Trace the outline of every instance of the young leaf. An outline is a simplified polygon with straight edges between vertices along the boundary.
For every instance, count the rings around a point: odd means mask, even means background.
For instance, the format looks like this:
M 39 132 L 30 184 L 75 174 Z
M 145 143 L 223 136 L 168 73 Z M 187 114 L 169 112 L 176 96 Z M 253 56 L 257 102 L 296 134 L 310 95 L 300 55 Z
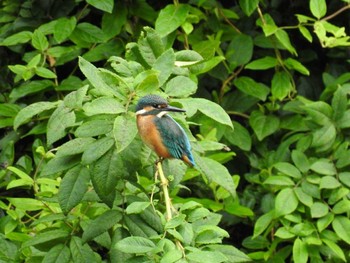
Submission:
M 121 115 L 123 116 L 118 116 L 115 120 L 114 124 L 113 133 L 118 153 L 124 150 L 133 141 L 136 136 L 138 131 L 137 129 L 136 122 L 135 118 L 134 118 L 129 115 Z
M 272 134 L 278 130 L 279 126 L 279 119 L 276 117 L 272 115 L 265 115 L 260 111 L 255 110 L 251 114 L 249 120 L 249 122 L 255 133 L 259 141 L 261 141 L 266 137 Z
M 116 248 L 120 251 L 126 253 L 135 253 L 137 254 L 150 252 L 151 251 L 156 247 L 154 243 L 148 239 L 143 237 L 131 236 L 133 237 L 127 237 L 123 239 L 116 244 Z
M 66 173 L 61 182 L 59 190 L 58 197 L 59 203 L 61 208 L 64 213 L 68 213 L 74 207 L 79 204 L 87 190 L 90 178 L 89 170 L 85 167 L 79 165 L 71 169 Z
M 310 9 L 312 14 L 318 19 L 319 19 L 325 15 L 327 11 L 327 7 L 326 2 L 325 0 L 310 0 L 309 5 L 310 3 Z
M 38 102 L 30 105 L 22 109 L 17 115 L 14 121 L 14 128 L 15 130 L 21 125 L 27 122 L 34 116 L 46 110 L 48 110 L 54 108 L 58 105 L 59 102 Z
M 0 46 L 11 46 L 28 42 L 32 39 L 33 33 L 29 31 L 21 31 L 21 32 L 14 34 L 6 38 L 2 41 L 0 42 Z
M 276 215 L 277 217 L 285 215 L 290 214 L 297 208 L 299 202 L 292 188 L 283 188 L 277 195 L 275 201 L 275 207 Z
M 271 210 L 271 211 L 259 217 L 256 221 L 254 227 L 254 231 L 253 238 L 254 238 L 262 234 L 268 227 L 271 223 L 274 218 L 274 210 Z
M 240 6 L 243 12 L 248 16 L 250 16 L 255 10 L 258 6 L 259 2 L 259 0 L 240 0 L 239 3 Z
M 253 61 L 249 63 L 245 66 L 246 69 L 257 70 L 265 70 L 270 68 L 274 68 L 278 63 L 277 59 L 274 57 L 266 56 L 266 57 L 259 59 Z
M 275 33 L 276 38 L 279 40 L 279 41 L 291 54 L 296 55 L 297 55 L 297 53 L 295 49 L 292 44 L 291 45 L 290 39 L 286 31 L 282 29 L 279 28 Z
M 118 223 L 121 220 L 122 216 L 121 212 L 116 210 L 107 210 L 107 211 L 100 215 L 96 218 L 94 220 L 90 221 L 88 225 L 84 231 L 82 237 L 82 239 L 84 243 L 89 241 L 95 238 L 108 230 Z
M 155 27 L 156 31 L 160 34 L 161 37 L 164 37 L 168 35 L 181 26 L 186 20 L 190 7 L 189 5 L 185 4 L 176 4 L 178 5 L 169 4 L 159 12 L 159 15 L 155 23 Z
M 45 78 L 52 79 L 57 78 L 57 75 L 55 73 L 48 69 L 43 67 L 36 67 L 35 69 L 35 73 L 39 76 Z
M 303 74 L 308 76 L 310 73 L 308 69 L 298 61 L 292 58 L 287 58 L 289 59 L 284 60 L 284 63 L 287 68 L 291 70 L 295 70 Z

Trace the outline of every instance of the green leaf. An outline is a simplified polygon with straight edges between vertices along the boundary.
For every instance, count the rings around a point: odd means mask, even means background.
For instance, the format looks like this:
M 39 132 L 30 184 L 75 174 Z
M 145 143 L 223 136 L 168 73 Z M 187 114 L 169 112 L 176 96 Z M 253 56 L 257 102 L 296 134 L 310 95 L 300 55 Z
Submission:
M 235 34 L 232 38 L 232 39 L 228 47 L 226 55 L 226 59 L 230 64 L 230 69 L 234 69 L 239 66 L 243 65 L 247 63 L 251 60 L 253 52 L 253 41 L 251 36 L 243 34 Z
M 98 27 L 92 24 L 85 22 L 81 23 L 79 23 L 75 28 L 71 35 L 70 34 L 70 39 L 79 46 L 86 47 L 93 43 L 101 43 L 105 40 L 105 36 L 102 30 Z
M 293 88 L 292 84 L 289 77 L 288 73 L 284 71 L 280 71 L 282 72 L 276 72 L 273 77 L 272 79 L 271 86 L 271 92 L 274 98 L 279 100 L 281 101 L 283 100 L 292 92 Z
M 335 214 L 339 214 L 348 213 L 346 212 L 350 211 L 350 200 L 344 199 L 342 200 L 341 200 L 335 205 L 334 206 L 332 210 L 333 213 Z
M 334 242 L 331 240 L 324 238 L 322 240 L 327 246 L 328 247 L 341 259 L 345 262 L 347 262 L 347 261 L 344 254 L 343 250 Z
M 54 246 L 45 254 L 42 263 L 56 263 L 60 262 L 65 263 L 69 263 L 70 261 L 70 251 L 68 247 L 67 247 L 63 244 L 58 244 Z
M 104 120 L 100 120 L 96 119 L 98 120 L 93 120 L 85 122 L 79 126 L 75 132 L 75 136 L 78 137 L 91 137 L 109 133 L 113 128 L 113 123 L 111 120 L 107 120 L 103 119 Z
M 67 128 L 73 126 L 75 123 L 75 113 L 70 109 L 66 107 L 62 104 L 53 112 L 48 121 L 47 128 L 47 144 L 50 145 L 62 138 L 67 134 L 66 131 Z
M 350 188 L 350 172 L 342 172 L 337 176 L 339 176 L 339 180 L 345 185 Z
M 43 209 L 45 205 L 44 204 L 42 201 L 34 199 L 28 198 L 7 198 L 8 201 L 17 209 L 25 211 L 34 211 Z
M 165 86 L 165 92 L 168 96 L 175 97 L 188 97 L 196 92 L 197 88 L 197 84 L 192 80 L 188 77 L 182 76 L 176 76 L 168 81 Z
M 324 176 L 323 178 L 322 176 L 319 187 L 321 189 L 334 189 L 340 187 L 341 185 L 337 179 L 332 176 Z
M 131 115 L 121 115 L 123 116 L 118 116 L 115 120 L 114 124 L 113 133 L 118 153 L 124 150 L 125 148 L 129 146 L 136 136 L 138 132 L 135 118 L 130 116 Z
M 232 196 L 236 196 L 236 187 L 233 181 L 232 177 L 226 167 L 221 164 L 218 162 L 211 159 L 205 157 L 201 157 L 194 153 L 196 165 L 197 167 L 201 172 L 201 173 L 205 175 L 209 182 L 214 182 L 216 183 L 228 191 Z
M 301 239 L 297 238 L 294 242 L 293 247 L 293 258 L 294 262 L 301 263 L 306 263 L 308 260 L 308 254 L 307 246 Z
M 180 4 L 176 5 L 170 4 L 164 8 L 160 11 L 157 19 L 155 23 L 155 30 L 159 33 L 161 37 L 164 37 L 168 35 L 174 31 L 183 24 L 186 20 L 190 7 L 189 5 L 185 4 Z
M 347 108 L 347 97 L 344 88 L 340 87 L 338 87 L 338 88 L 334 93 L 332 100 L 333 117 L 334 120 L 336 121 L 340 120 L 343 116 Z
M 228 259 L 226 262 L 234 263 L 251 262 L 251 258 L 249 257 L 241 251 L 233 246 L 229 245 L 221 245 L 223 244 L 218 245 L 214 244 L 216 245 L 209 245 L 205 247 L 207 247 L 213 251 L 217 251 L 223 253 Z
M 104 138 L 99 139 L 89 145 L 87 149 L 83 152 L 82 159 L 81 158 L 82 164 L 90 164 L 98 159 L 102 156 L 114 145 L 114 141 L 112 138 L 108 137 L 104 137 Z
M 158 57 L 154 63 L 152 68 L 159 71 L 160 72 L 158 76 L 159 82 L 161 86 L 167 81 L 171 74 L 173 70 L 175 62 L 175 55 L 173 49 L 169 49 L 163 53 Z
M 53 35 L 54 35 L 55 40 L 59 43 L 63 42 L 65 40 L 70 36 L 74 29 L 76 25 L 77 21 L 75 17 L 73 16 L 69 18 L 67 17 L 63 17 L 57 20 L 57 23 L 55 24 L 54 31 Z
M 63 178 L 60 185 L 58 196 L 59 203 L 61 208 L 63 212 L 67 214 L 70 210 L 80 203 L 82 199 L 88 188 L 89 183 L 90 179 L 90 174 L 89 170 L 85 167 L 80 166 L 76 166 L 68 171 Z
M 186 255 L 186 258 L 192 262 L 203 262 L 203 260 L 204 258 L 206 262 L 216 263 L 227 262 L 227 257 L 223 254 L 221 252 L 213 251 L 199 251 L 201 250 L 197 251 L 191 252 Z
M 233 82 L 236 87 L 241 91 L 244 93 L 256 98 L 261 99 L 259 100 L 265 101 L 270 91 L 266 86 L 260 83 L 255 82 L 252 78 L 248 77 L 237 77 L 239 78 L 235 78 L 234 82 Z
M 119 94 L 109 86 L 107 85 L 101 76 L 100 77 L 99 71 L 95 66 L 83 58 L 79 56 L 79 65 L 80 69 L 85 76 L 94 87 L 103 95 L 110 96 L 115 95 L 113 96 L 119 97 Z
M 294 181 L 292 180 L 288 177 L 280 175 L 275 175 L 267 178 L 263 183 L 264 184 L 278 185 L 285 186 L 291 186 L 295 185 Z
M 174 99 L 173 101 L 179 102 L 180 103 L 185 106 L 185 108 L 189 117 L 193 116 L 197 110 L 201 111 L 202 113 L 215 121 L 228 126 L 232 128 L 232 123 L 230 118 L 227 113 L 226 113 L 222 107 L 215 103 L 206 99 L 198 98 L 187 98 L 185 99 Z
M 252 144 L 252 142 L 250 134 L 246 128 L 242 126 L 239 122 L 233 121 L 232 121 L 234 129 L 226 129 L 224 136 L 231 144 L 235 145 L 241 149 L 245 151 L 250 151 Z
M 311 34 L 309 30 L 305 27 L 301 25 L 298 26 L 299 30 L 306 40 L 308 40 L 311 44 L 313 39 Z
M 80 263 L 84 263 L 89 261 L 93 258 L 95 257 L 93 250 L 92 250 L 88 244 L 82 245 L 82 240 L 78 237 L 76 236 L 72 236 L 70 242 L 70 250 L 73 262 Z
M 52 81 L 46 80 L 33 80 L 35 81 L 26 82 L 19 86 L 12 89 L 10 95 L 9 95 L 11 99 L 16 100 L 20 98 L 24 97 L 30 94 L 38 93 L 54 85 Z
M 278 29 L 275 33 L 276 38 L 279 40 L 279 41 L 291 54 L 296 55 L 297 55 L 297 53 L 295 49 L 292 44 L 291 45 L 290 39 L 286 31 L 282 29 L 278 28 Z
M 287 175 L 294 178 L 300 179 L 302 176 L 300 172 L 296 167 L 289 163 L 285 162 L 278 162 L 280 163 L 276 163 L 274 166 L 277 170 L 283 174 Z
M 293 150 L 291 156 L 293 161 L 296 166 L 301 172 L 306 173 L 310 168 L 309 160 L 308 160 L 306 155 L 302 152 L 298 150 Z
M 323 203 L 319 202 L 315 202 L 311 207 L 311 217 L 314 218 L 319 218 L 323 217 L 327 215 L 329 211 L 327 210 L 329 210 L 327 205 Z
M 158 33 L 153 29 L 149 27 L 145 27 L 144 31 L 138 41 L 138 48 L 141 55 L 144 60 L 148 65 L 153 66 L 158 57 L 162 55 L 164 53 L 165 49 L 164 45 Z M 137 61 L 140 62 L 142 61 Z
M 117 114 L 125 112 L 125 108 L 124 107 L 117 99 L 110 97 L 100 97 L 90 102 L 88 102 L 84 104 L 83 109 L 86 115 L 91 116 L 99 114 Z
M 253 239 L 262 234 L 268 227 L 271 223 L 274 218 L 274 212 L 273 210 L 261 216 L 257 219 L 255 224 L 254 226 L 254 230 Z
M 275 57 L 267 56 L 266 57 L 259 59 L 253 61 L 249 63 L 245 66 L 246 69 L 257 70 L 264 70 L 276 67 L 278 64 L 278 62 L 276 58 Z
M 146 253 L 151 252 L 156 247 L 154 243 L 148 239 L 143 237 L 131 236 L 133 237 L 127 237 L 121 240 L 116 244 L 116 248 L 120 251 L 126 253 L 136 253 L 134 254 Z
M 56 157 L 50 160 L 44 167 L 41 173 L 41 176 L 45 176 L 53 174 L 58 173 L 71 168 L 80 162 L 80 157 L 72 156 L 63 156 L 61 157 Z
M 330 160 L 326 159 L 320 159 L 316 161 L 311 165 L 310 169 L 315 172 L 324 175 L 334 175 L 336 174 L 336 170 L 334 165 Z
M 296 195 L 300 202 L 309 207 L 311 207 L 313 204 L 313 198 L 308 194 L 304 192 L 302 188 L 298 187 L 294 189 L 294 191 Z
M 102 30 L 107 38 L 110 39 L 120 34 L 122 28 L 126 25 L 128 12 L 127 7 L 123 2 L 122 2 L 117 1 L 114 6 L 112 13 L 104 13 L 102 17 L 102 22 L 101 24 Z
M 39 30 L 37 30 L 39 29 L 35 30 L 32 36 L 32 43 L 33 47 L 41 51 L 42 51 L 46 50 L 49 46 L 48 40 L 47 39 L 43 33 Z
M 58 229 L 54 230 L 49 230 L 45 232 L 42 232 L 34 236 L 30 239 L 22 244 L 22 248 L 33 246 L 41 244 L 58 239 L 64 239 L 69 237 L 70 233 L 64 230 Z
M 58 148 L 56 155 L 57 157 L 71 155 L 79 154 L 85 151 L 89 145 L 95 141 L 95 139 L 93 138 L 87 137 L 89 138 L 76 138 L 67 142 L 60 146 Z
M 12 46 L 14 45 L 26 43 L 32 40 L 33 33 L 29 31 L 21 31 L 21 32 L 14 34 L 6 38 L 2 41 L 0 42 L 0 46 Z
M 57 75 L 55 73 L 48 69 L 43 67 L 36 67 L 35 69 L 35 73 L 39 76 L 45 78 L 57 78 Z
M 108 13 L 112 13 L 113 8 L 114 4 L 114 1 L 112 0 L 86 0 L 87 3 L 93 6 L 98 9 L 99 9 Z
M 239 4 L 243 12 L 248 16 L 250 16 L 255 10 L 258 6 L 259 2 L 259 0 L 239 0 Z
M 276 215 L 277 217 L 285 215 L 290 214 L 297 208 L 299 202 L 292 188 L 283 188 L 277 195 L 275 201 L 275 209 Z
M 344 216 L 336 216 L 332 223 L 332 226 L 337 235 L 344 241 L 349 244 L 350 244 L 350 219 Z
M 324 230 L 333 222 L 334 218 L 334 214 L 332 213 L 328 213 L 328 214 L 321 218 L 317 220 L 317 228 L 319 232 L 322 232 Z
M 96 218 L 94 220 L 90 221 L 88 225 L 85 229 L 82 236 L 82 239 L 84 243 L 89 241 L 97 237 L 111 228 L 119 222 L 122 218 L 122 214 L 120 211 L 114 210 L 107 210 L 107 211 L 100 215 Z
M 278 130 L 279 128 L 279 119 L 276 117 L 272 115 L 265 115 L 260 111 L 253 111 L 250 116 L 249 121 L 249 122 L 255 133 L 259 141 L 261 141 L 266 137 L 272 134 Z
M 128 206 L 125 211 L 128 214 L 137 214 L 143 212 L 146 208 L 150 206 L 152 204 L 149 202 L 134 202 L 129 205 Z
M 336 138 L 337 133 L 335 127 L 333 123 L 328 123 L 330 124 L 326 125 L 319 129 L 313 132 L 312 137 L 312 142 L 311 146 L 317 148 L 315 149 L 320 151 L 329 149 L 333 144 Z
M 310 8 L 311 12 L 315 18 L 319 19 L 325 15 L 327 11 L 327 7 L 326 2 L 325 0 L 310 0 Z
M 57 107 L 57 106 L 59 102 L 38 102 L 30 105 L 22 109 L 17 115 L 14 121 L 14 128 L 15 130 L 21 125 L 31 120 L 31 118 L 40 113 L 47 110 Z
M 308 75 L 307 76 L 310 74 L 309 70 L 298 61 L 292 58 L 287 58 L 289 59 L 284 60 L 284 63 L 287 68 L 291 70 L 295 70 L 299 72 L 304 75 Z

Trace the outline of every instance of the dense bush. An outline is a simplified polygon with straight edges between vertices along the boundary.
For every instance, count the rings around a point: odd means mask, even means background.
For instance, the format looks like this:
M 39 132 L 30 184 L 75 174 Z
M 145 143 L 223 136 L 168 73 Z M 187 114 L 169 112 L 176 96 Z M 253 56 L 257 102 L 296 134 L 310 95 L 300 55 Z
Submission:
M 3 130 L 1 141 L 0 262 L 266 262 L 346 262 L 350 260 L 350 171 L 349 129 L 350 125 L 349 95 L 350 91 L 349 54 L 349 0 L 274 1 L 244 0 L 236 1 L 190 1 L 186 3 L 137 0 L 131 1 L 96 0 L 5 0 L 0 3 L 0 126 Z M 178 160 L 163 161 L 163 170 L 169 181 L 168 187 L 156 177 L 155 156 L 139 139 L 135 121 L 135 106 L 139 98 L 149 93 L 156 93 L 168 98 L 171 104 L 186 109 L 186 115 L 174 114 L 174 118 L 182 125 L 190 138 L 196 163 L 193 169 Z M 169 188 L 171 201 L 165 191 Z

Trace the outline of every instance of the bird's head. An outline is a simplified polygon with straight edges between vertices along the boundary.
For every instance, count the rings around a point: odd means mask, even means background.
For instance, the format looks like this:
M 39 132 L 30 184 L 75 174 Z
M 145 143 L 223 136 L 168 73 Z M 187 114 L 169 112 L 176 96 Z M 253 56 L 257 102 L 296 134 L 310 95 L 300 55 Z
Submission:
M 136 115 L 155 115 L 160 118 L 161 117 L 169 112 L 185 112 L 185 110 L 178 108 L 170 106 L 168 104 L 167 100 L 157 95 L 149 95 L 142 97 L 138 102 L 138 103 L 136 107 Z

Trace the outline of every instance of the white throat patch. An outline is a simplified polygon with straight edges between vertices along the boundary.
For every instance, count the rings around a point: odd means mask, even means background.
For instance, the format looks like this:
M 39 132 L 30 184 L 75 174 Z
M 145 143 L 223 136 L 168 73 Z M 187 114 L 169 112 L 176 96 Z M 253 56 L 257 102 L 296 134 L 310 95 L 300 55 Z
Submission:
M 167 111 L 162 111 L 160 112 L 156 115 L 158 118 L 160 118 L 167 114 L 169 112 Z
M 145 109 L 142 109 L 138 111 L 137 110 L 136 115 L 141 115 L 147 112 Z

